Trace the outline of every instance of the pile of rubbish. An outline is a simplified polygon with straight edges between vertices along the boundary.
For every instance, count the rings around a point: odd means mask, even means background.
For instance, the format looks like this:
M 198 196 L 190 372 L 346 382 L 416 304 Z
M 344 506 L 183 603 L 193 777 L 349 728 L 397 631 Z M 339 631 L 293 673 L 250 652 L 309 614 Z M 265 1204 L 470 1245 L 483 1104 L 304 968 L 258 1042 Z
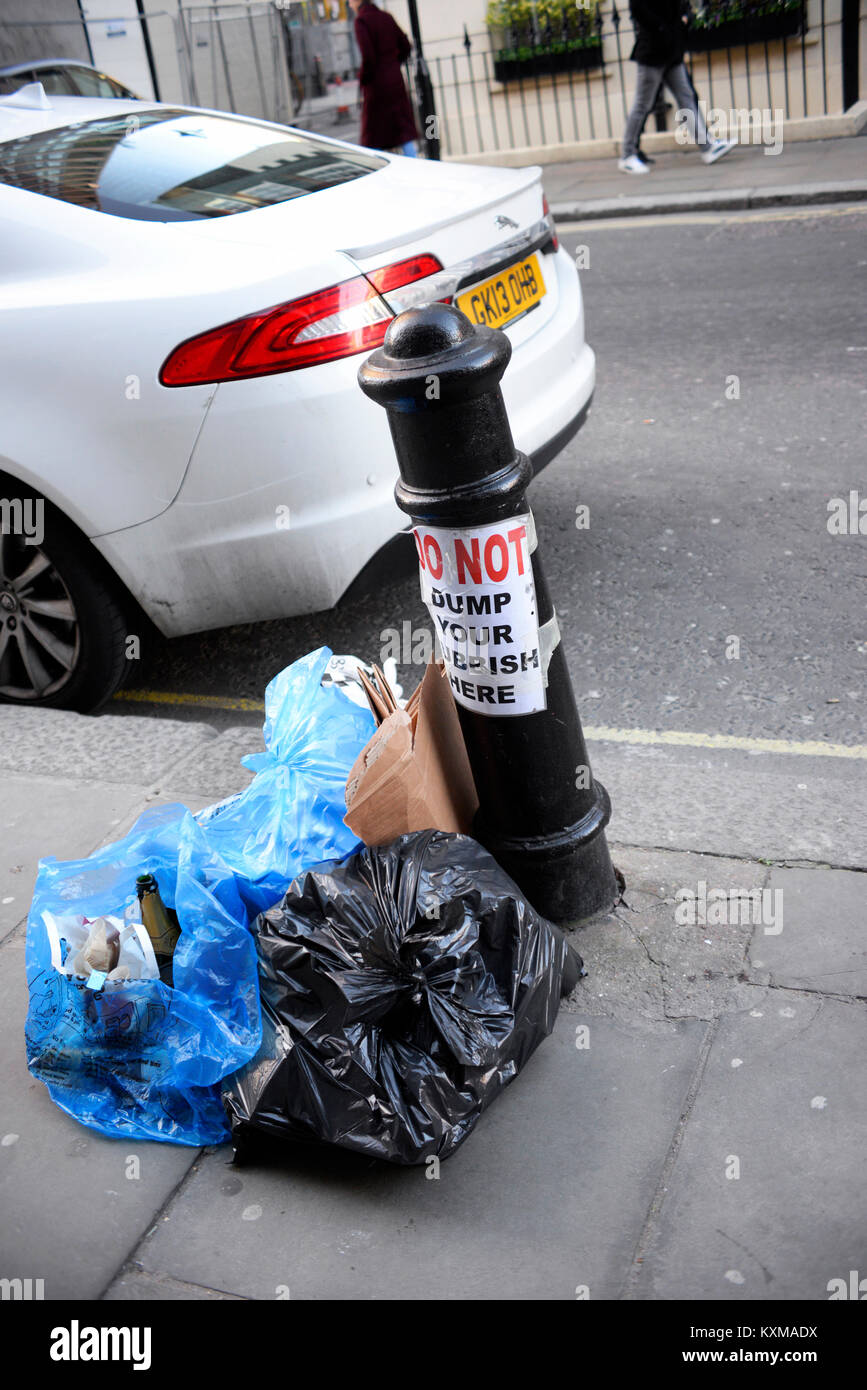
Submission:
M 178 804 L 146 811 L 126 837 L 77 862 L 41 861 L 28 924 L 26 962 L 30 999 L 26 1030 L 28 1066 L 61 1108 L 104 1135 L 199 1145 L 233 1141 L 239 1160 L 260 1134 L 292 1144 L 330 1144 L 402 1165 L 451 1154 L 554 1026 L 561 996 L 574 987 L 583 966 L 560 930 L 537 914 L 510 878 L 469 835 L 478 801 L 443 668 L 432 663 L 410 700 L 377 669 L 321 648 L 281 672 L 266 689 L 265 751 L 241 759 L 255 775 L 244 791 L 195 814 Z

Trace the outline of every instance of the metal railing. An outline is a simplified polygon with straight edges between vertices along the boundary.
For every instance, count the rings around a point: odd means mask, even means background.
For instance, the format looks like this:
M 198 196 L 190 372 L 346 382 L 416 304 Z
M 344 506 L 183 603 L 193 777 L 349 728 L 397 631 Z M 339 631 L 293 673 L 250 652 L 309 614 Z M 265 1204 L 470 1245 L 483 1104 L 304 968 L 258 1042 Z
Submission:
M 570 18 L 559 24 L 538 21 L 463 35 L 462 39 L 425 44 L 435 90 L 440 136 L 445 156 L 459 156 L 586 141 L 617 140 L 622 136 L 635 85 L 636 65 L 629 60 L 635 38 L 626 0 L 614 0 L 586 10 L 569 10 Z M 685 61 L 701 98 L 709 108 L 781 112 L 784 119 L 821 115 L 843 110 L 843 28 L 841 0 L 711 0 L 689 25 Z M 661 104 L 656 108 L 657 128 L 664 129 L 670 109 Z

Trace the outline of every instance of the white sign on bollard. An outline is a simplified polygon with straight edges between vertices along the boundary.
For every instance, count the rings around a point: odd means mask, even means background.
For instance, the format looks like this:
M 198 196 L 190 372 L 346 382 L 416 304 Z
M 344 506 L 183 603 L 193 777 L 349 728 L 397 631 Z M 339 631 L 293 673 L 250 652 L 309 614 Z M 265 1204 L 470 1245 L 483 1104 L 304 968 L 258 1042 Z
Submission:
M 417 525 L 414 533 L 419 559 L 422 597 L 432 617 L 443 654 L 455 700 L 465 708 L 496 717 L 528 714 L 546 710 L 546 664 L 542 647 L 531 558 L 533 525 L 530 512 L 484 526 L 456 529 Z

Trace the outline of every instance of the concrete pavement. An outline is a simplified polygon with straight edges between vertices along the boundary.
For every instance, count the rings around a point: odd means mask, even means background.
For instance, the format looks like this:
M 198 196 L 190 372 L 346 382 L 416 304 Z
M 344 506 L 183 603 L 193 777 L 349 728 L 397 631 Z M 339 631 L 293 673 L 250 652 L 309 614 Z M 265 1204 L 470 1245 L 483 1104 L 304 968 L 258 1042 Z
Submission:
M 647 175 L 629 175 L 618 170 L 616 157 L 578 160 L 543 166 L 543 185 L 555 216 L 563 221 L 695 211 L 727 210 L 816 203 L 860 201 L 867 197 L 867 126 L 862 135 L 785 143 L 777 153 L 760 144 L 742 144 L 712 165 L 705 165 L 694 147 L 670 149 L 672 136 L 646 135 L 641 147 L 655 161 Z
M 394 1170 L 334 1153 L 235 1171 L 228 1148 L 206 1151 L 102 1139 L 60 1112 L 24 1063 L 24 925 L 39 855 L 79 856 L 123 834 L 146 806 L 179 799 L 195 809 L 237 789 L 250 777 L 237 760 L 262 745 L 250 726 L 217 731 L 204 723 L 15 710 L 0 707 L 2 945 L 0 953 L 2 1277 L 44 1279 L 46 1299 L 275 1299 L 483 1299 L 828 1299 L 828 1281 L 867 1266 L 862 1168 L 867 1122 L 862 1063 L 867 1027 L 867 947 L 864 934 L 867 803 L 861 759 L 591 742 L 591 757 L 615 804 L 609 837 L 628 889 L 616 912 L 577 931 L 589 973 L 564 1004 L 555 1031 L 434 1182 L 422 1170 Z

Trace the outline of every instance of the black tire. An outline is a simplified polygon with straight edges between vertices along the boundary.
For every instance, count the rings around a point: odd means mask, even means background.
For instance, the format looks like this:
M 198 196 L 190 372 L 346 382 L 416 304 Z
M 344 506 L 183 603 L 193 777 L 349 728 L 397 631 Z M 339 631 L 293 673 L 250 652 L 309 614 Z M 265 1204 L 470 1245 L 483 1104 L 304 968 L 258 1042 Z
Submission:
M 0 534 L 0 703 L 93 713 L 115 694 L 129 667 L 125 651 L 129 627 L 122 595 L 112 583 L 99 556 L 89 548 L 89 544 L 46 502 L 44 506 L 44 536 L 39 544 L 29 544 L 22 534 Z

